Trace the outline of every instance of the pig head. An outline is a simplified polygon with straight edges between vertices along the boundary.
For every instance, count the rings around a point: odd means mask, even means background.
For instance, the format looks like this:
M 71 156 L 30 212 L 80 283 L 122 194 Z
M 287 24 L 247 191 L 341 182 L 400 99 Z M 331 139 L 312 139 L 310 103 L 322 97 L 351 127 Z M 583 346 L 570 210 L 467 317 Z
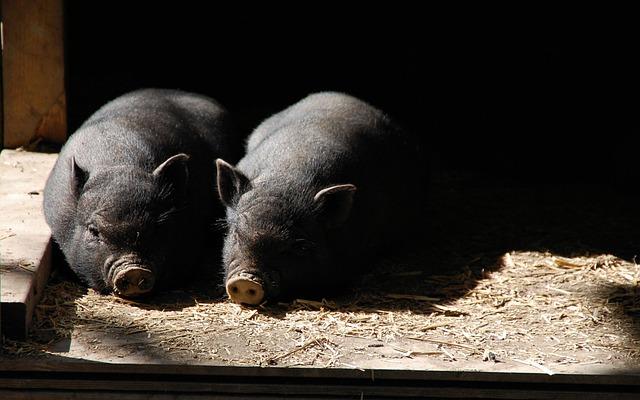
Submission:
M 310 290 L 321 280 L 331 279 L 327 265 L 337 261 L 331 244 L 332 236 L 347 222 L 354 203 L 356 186 L 352 184 L 339 184 L 318 188 L 309 187 L 302 189 L 296 185 L 290 185 L 284 177 L 252 182 L 242 171 L 219 158 L 216 162 L 218 188 L 220 199 L 227 209 L 228 230 L 223 251 L 223 259 L 226 291 L 232 301 L 256 306 L 266 299 Z
M 151 173 L 129 166 L 97 168 L 90 173 L 78 165 L 74 157 L 69 158 L 71 198 L 69 207 L 75 209 L 75 213 L 61 213 L 72 218 L 65 223 L 52 225 L 71 227 L 58 233 L 62 238 L 60 243 L 72 269 L 86 284 L 102 292 L 112 291 L 121 296 L 130 297 L 142 295 L 152 291 L 165 273 L 167 261 L 175 248 L 175 236 L 180 235 L 180 214 L 184 211 L 188 181 L 188 155 L 181 153 L 169 158 L 158 166 Z

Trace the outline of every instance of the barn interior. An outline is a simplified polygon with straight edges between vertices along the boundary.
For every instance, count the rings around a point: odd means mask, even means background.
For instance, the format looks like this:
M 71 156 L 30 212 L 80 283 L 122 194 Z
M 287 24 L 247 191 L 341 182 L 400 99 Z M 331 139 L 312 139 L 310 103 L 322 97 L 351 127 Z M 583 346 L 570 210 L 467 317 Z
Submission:
M 69 358 L 116 363 L 175 363 L 200 365 L 512 372 L 555 374 L 636 374 L 640 353 L 639 249 L 638 175 L 631 129 L 625 120 L 632 108 L 626 100 L 632 65 L 624 32 L 606 34 L 589 24 L 568 27 L 561 18 L 548 24 L 480 20 L 471 12 L 441 19 L 436 12 L 427 19 L 406 9 L 349 15 L 331 9 L 284 19 L 212 11 L 202 5 L 175 7 L 127 4 L 126 8 L 69 1 L 65 3 L 65 73 L 68 130 L 70 134 L 101 105 L 123 93 L 143 87 L 175 88 L 210 95 L 235 114 L 246 136 L 265 118 L 315 91 L 338 91 L 354 95 L 385 111 L 417 136 L 429 155 L 420 164 L 431 174 L 429 195 L 425 200 L 424 234 L 400 248 L 388 249 L 351 292 L 245 308 L 229 303 L 215 284 L 162 294 L 142 303 L 102 296 L 71 281 L 60 254 L 54 257 L 54 270 L 27 341 L 4 341 L 5 357 Z

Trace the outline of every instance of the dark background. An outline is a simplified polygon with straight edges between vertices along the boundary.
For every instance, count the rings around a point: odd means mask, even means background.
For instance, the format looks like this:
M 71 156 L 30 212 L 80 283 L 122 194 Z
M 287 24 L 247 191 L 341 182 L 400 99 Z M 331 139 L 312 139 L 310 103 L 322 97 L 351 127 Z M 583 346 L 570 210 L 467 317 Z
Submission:
M 630 110 L 632 58 L 633 49 L 623 28 L 613 31 L 596 18 L 573 24 L 582 17 L 572 14 L 552 19 L 534 17 L 527 21 L 520 15 L 487 17 L 472 10 L 455 10 L 445 15 L 428 10 L 386 9 L 346 14 L 339 9 L 286 10 L 279 14 L 254 12 L 255 16 L 209 9 L 202 3 L 160 7 L 154 3 L 66 2 L 67 77 L 70 131 L 74 130 L 103 103 L 127 91 L 143 87 L 177 88 L 211 95 L 236 114 L 246 135 L 263 119 L 314 91 L 335 90 L 354 94 L 386 111 L 415 132 L 429 149 L 432 157 L 424 162 L 438 172 L 460 169 L 532 181 L 625 181 L 627 186 L 633 183 L 633 132 L 623 121 Z

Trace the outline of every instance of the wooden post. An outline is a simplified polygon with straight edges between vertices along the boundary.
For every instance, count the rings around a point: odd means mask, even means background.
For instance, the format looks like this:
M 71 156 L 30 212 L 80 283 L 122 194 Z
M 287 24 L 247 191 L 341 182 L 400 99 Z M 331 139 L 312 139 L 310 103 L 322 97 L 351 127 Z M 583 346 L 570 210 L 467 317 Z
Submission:
M 0 151 L 3 147 L 4 143 L 4 135 L 3 131 L 4 127 L 3 116 L 3 97 L 2 99 L 3 91 L 3 87 L 2 82 L 3 78 L 2 67 L 2 63 L 1 61 L 2 57 L 3 39 L 3 22 L 2 24 L 3 18 L 2 7 L 3 5 L 1 0 L 0 3 Z
M 67 136 L 66 115 L 66 103 L 64 77 L 63 8 L 63 0 L 1 0 L 3 35 L 2 70 L 4 123 L 3 128 L 5 148 L 13 148 L 32 144 L 39 139 L 60 143 L 64 142 Z

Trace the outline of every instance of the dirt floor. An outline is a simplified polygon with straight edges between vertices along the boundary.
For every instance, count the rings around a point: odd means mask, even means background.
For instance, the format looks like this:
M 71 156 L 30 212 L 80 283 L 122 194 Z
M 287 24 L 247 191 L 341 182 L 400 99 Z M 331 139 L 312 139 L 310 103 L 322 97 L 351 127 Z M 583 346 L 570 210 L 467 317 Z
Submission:
M 522 371 L 546 373 L 638 373 L 640 369 L 640 268 L 635 262 L 635 254 L 640 251 L 639 196 L 605 185 L 520 183 L 472 175 L 450 174 L 437 177 L 432 188 L 423 236 L 386 256 L 347 293 L 324 299 L 303 299 L 248 308 L 225 301 L 216 281 L 201 288 L 164 293 L 143 304 L 102 295 L 54 277 L 48 287 L 42 304 L 37 307 L 33 331 L 27 343 L 4 342 L 4 357 L 67 357 L 112 362 L 151 362 L 238 365 L 502 371 Z

